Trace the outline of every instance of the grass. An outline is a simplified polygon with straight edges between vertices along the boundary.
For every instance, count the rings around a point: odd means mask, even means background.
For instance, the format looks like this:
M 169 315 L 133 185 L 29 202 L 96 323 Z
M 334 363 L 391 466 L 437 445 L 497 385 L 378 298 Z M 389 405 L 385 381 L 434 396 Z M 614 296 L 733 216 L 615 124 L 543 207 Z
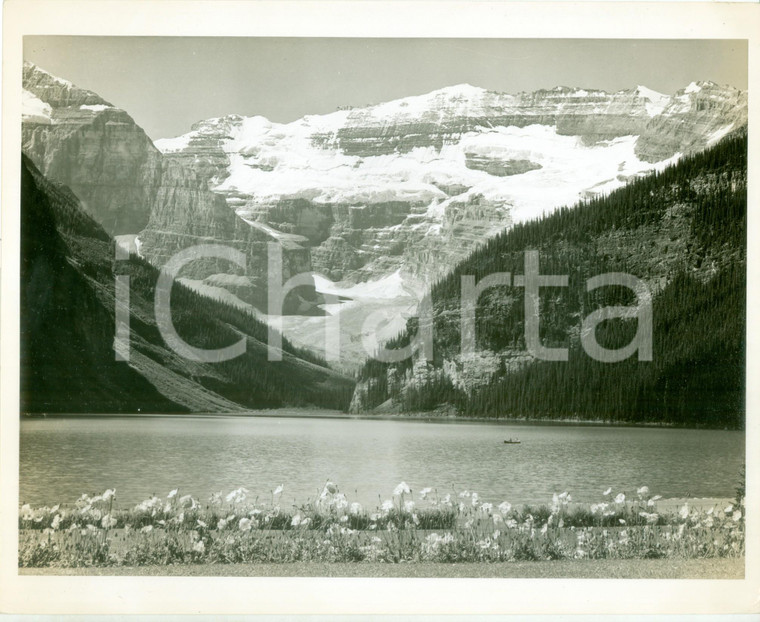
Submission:
M 744 557 L 744 531 L 743 500 L 710 508 L 692 508 L 686 503 L 669 511 L 657 511 L 658 498 L 641 486 L 633 500 L 607 490 L 603 500 L 591 505 L 573 504 L 568 493 L 556 494 L 548 505 L 515 507 L 505 501 L 497 506 L 481 501 L 476 493 L 465 492 L 441 496 L 427 488 L 415 496 L 403 481 L 378 508 L 368 509 L 350 501 L 329 481 L 317 499 L 285 509 L 279 503 L 282 487 L 275 489 L 268 504 L 249 503 L 246 490 L 241 488 L 224 495 L 216 492 L 203 506 L 194 497 L 173 491 L 165 498 L 151 497 L 129 510 L 114 510 L 115 490 L 92 497 L 84 494 L 71 508 L 22 506 L 19 517 L 19 566 L 23 568 L 61 568 L 202 566 L 256 564 L 256 568 L 293 563 L 309 566 L 326 564 L 394 565 L 487 564 L 497 568 L 506 563 L 604 561 L 666 559 L 676 561 L 739 559 Z

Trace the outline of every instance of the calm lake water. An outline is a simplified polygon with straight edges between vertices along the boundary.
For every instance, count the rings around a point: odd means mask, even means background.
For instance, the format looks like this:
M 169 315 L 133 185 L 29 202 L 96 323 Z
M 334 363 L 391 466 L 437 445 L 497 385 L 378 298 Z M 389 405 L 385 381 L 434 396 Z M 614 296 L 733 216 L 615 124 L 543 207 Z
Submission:
M 484 502 L 541 503 L 549 501 L 553 492 L 569 491 L 575 500 L 598 501 L 606 487 L 631 494 L 642 484 L 664 497 L 732 497 L 744 457 L 744 432 L 557 425 L 522 425 L 268 416 L 247 418 L 241 417 L 50 418 L 21 421 L 20 447 L 20 500 L 36 505 L 74 502 L 80 495 L 115 488 L 120 507 L 132 506 L 154 493 L 162 497 L 175 487 L 205 502 L 212 492 L 244 487 L 267 502 L 276 486 L 284 483 L 283 505 L 313 499 L 327 480 L 334 481 L 350 500 L 373 505 L 390 497 L 396 484 L 405 480 L 415 492 L 430 486 L 442 495 L 449 492 L 477 491 Z M 521 445 L 504 445 L 503 440 L 512 437 L 521 439 Z

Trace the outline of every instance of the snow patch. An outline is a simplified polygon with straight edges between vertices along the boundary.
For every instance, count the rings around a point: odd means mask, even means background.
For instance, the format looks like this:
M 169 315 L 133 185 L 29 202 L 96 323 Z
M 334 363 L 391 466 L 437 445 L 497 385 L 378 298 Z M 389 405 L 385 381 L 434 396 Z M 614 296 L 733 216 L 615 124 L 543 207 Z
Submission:
M 702 87 L 698 84 L 696 82 L 692 81 L 684 90 L 685 93 L 696 93 L 701 91 Z
M 650 117 L 653 117 L 661 114 L 670 101 L 670 97 L 666 95 L 640 85 L 636 89 L 637 94 L 641 97 L 647 100 L 646 107 L 647 112 Z
M 335 283 L 320 274 L 313 274 L 316 290 L 321 293 L 349 298 L 353 300 L 370 299 L 396 299 L 410 296 L 410 292 L 406 289 L 404 279 L 400 269 L 395 272 L 377 280 L 360 283 L 352 285 L 348 284 Z
M 22 122 L 34 122 L 42 124 L 52 124 L 52 109 L 50 105 L 40 99 L 36 95 L 24 89 L 22 91 Z
M 188 147 L 191 140 L 196 133 L 191 132 L 174 138 L 159 139 L 154 141 L 154 146 L 163 153 L 170 153 L 183 151 L 184 149 Z
M 102 104 L 89 105 L 80 105 L 80 110 L 86 110 L 94 112 L 101 112 L 108 109 L 112 109 L 114 107 Z
M 734 128 L 734 124 L 731 123 L 715 131 L 708 136 L 706 142 L 707 146 L 711 146 L 717 143 L 724 137 Z

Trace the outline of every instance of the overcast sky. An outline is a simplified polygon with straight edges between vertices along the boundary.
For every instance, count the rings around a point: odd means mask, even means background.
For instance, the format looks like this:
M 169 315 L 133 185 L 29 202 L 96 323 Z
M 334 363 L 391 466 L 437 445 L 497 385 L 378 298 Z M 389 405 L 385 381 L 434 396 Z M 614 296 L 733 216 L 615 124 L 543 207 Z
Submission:
M 288 122 L 307 114 L 331 113 L 340 105 L 360 106 L 423 93 L 459 82 L 510 93 L 564 85 L 613 91 L 643 85 L 669 95 L 695 80 L 708 80 L 747 89 L 747 47 L 744 41 L 636 40 L 397 39 L 117 37 L 29 36 L 24 38 L 24 58 L 61 77 L 93 91 L 130 114 L 153 140 L 185 133 L 195 121 L 231 113 L 265 116 L 274 121 Z

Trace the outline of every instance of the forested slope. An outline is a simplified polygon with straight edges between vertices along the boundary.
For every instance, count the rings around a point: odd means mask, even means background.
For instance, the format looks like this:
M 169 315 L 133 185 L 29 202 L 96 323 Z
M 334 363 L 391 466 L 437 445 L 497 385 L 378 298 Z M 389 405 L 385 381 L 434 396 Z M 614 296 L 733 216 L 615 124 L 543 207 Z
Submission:
M 135 255 L 116 262 L 114 242 L 82 209 L 78 199 L 64 185 L 49 183 L 26 157 L 22 156 L 21 254 L 21 410 L 26 413 L 81 412 L 93 413 L 180 412 L 225 412 L 256 408 L 300 405 L 343 409 L 348 405 L 354 382 L 328 369 L 322 361 L 283 340 L 283 361 L 267 361 L 267 327 L 244 311 L 202 296 L 176 283 L 172 289 L 171 310 L 176 331 L 187 343 L 199 348 L 221 348 L 245 338 L 246 353 L 223 363 L 197 363 L 178 355 L 165 344 L 156 324 L 153 298 L 159 271 Z M 129 362 L 116 360 L 114 349 L 115 325 L 115 274 L 128 275 L 130 291 L 129 318 Z
M 352 406 L 356 410 L 370 410 L 382 405 L 384 410 L 416 411 L 442 408 L 466 416 L 552 418 L 739 428 L 744 424 L 746 292 L 746 131 L 739 131 L 705 152 L 681 160 L 678 164 L 634 182 L 608 195 L 515 227 L 487 242 L 433 288 L 434 361 L 412 360 L 391 364 L 370 360 L 363 369 Z M 633 305 L 633 293 L 624 287 L 605 287 L 586 292 L 586 279 L 608 272 L 626 272 L 644 281 L 653 295 L 652 361 L 638 360 L 637 353 L 618 363 L 597 362 L 584 351 L 580 337 L 581 321 L 594 310 L 611 305 Z M 543 287 L 540 291 L 540 333 L 543 346 L 569 348 L 569 361 L 538 361 L 525 352 L 523 287 L 488 288 L 479 298 L 476 316 L 476 353 L 463 356 L 460 351 L 460 304 L 461 276 L 474 274 L 476 281 L 496 272 L 524 275 L 524 257 L 527 250 L 539 251 L 541 275 L 569 275 L 569 287 Z M 637 321 L 616 319 L 599 323 L 595 333 L 599 345 L 617 349 L 630 342 L 636 332 Z M 418 322 L 414 319 L 389 348 L 408 344 Z

